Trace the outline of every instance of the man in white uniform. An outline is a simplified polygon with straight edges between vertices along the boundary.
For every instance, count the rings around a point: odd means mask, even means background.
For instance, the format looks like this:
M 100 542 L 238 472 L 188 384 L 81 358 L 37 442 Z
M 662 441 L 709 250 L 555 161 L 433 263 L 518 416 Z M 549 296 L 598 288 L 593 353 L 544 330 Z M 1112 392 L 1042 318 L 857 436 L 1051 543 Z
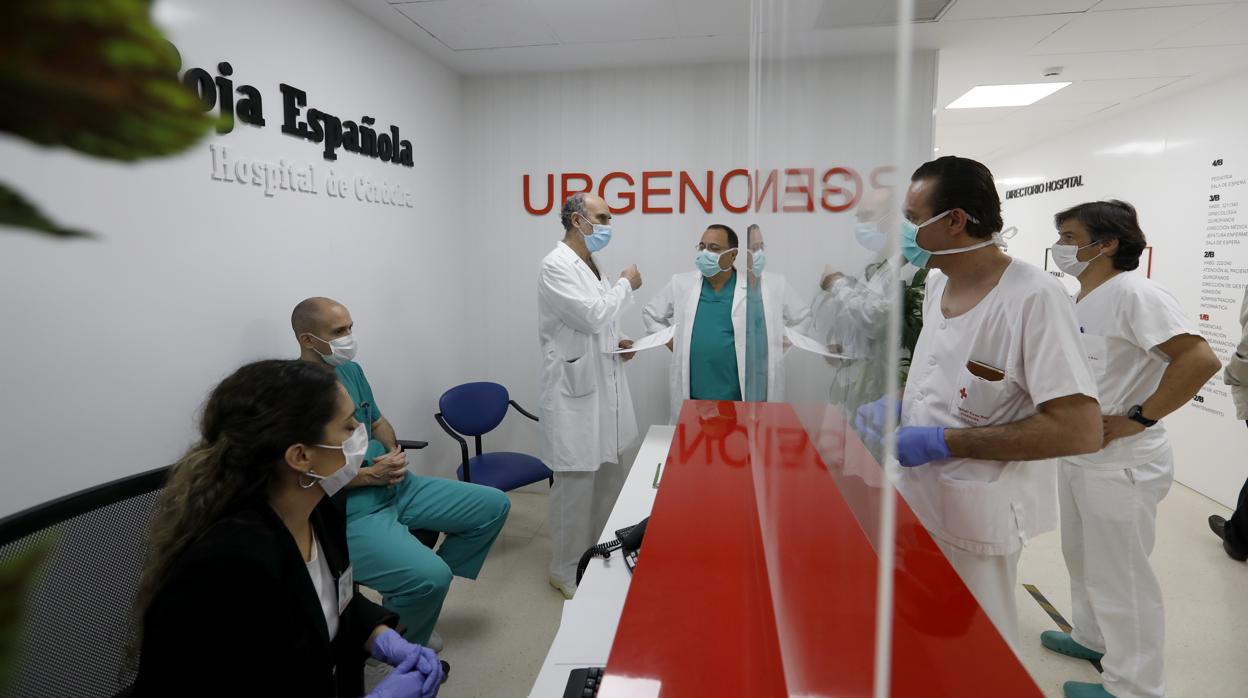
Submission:
M 1104 447 L 1096 453 L 1063 459 L 1058 479 L 1063 553 L 1071 576 L 1073 632 L 1046 631 L 1041 636 L 1042 645 L 1054 652 L 1103 663 L 1102 683 L 1068 682 L 1063 687 L 1068 698 L 1161 698 L 1166 694 L 1163 673 L 1164 617 L 1161 588 L 1148 560 L 1155 540 L 1157 506 L 1173 482 L 1174 456 L 1160 420 L 1187 403 L 1220 368 L 1220 362 L 1205 340 L 1196 333 L 1180 305 L 1170 293 L 1135 270 L 1146 244 L 1134 207 L 1119 201 L 1100 201 L 1078 205 L 1054 216 L 1060 238 L 1050 251 L 1058 268 L 1080 280 L 1076 311 L 1089 361 L 1098 385 L 1103 421 Z
M 612 283 L 603 277 L 592 254 L 606 246 L 611 236 L 611 213 L 602 198 L 579 193 L 567 199 L 560 214 L 566 236 L 541 262 L 539 277 L 539 338 L 543 357 L 540 394 L 541 458 L 556 473 L 549 503 L 549 522 L 552 539 L 551 584 L 569 599 L 575 593 L 575 570 L 581 554 L 593 544 L 621 487 L 620 454 L 637 438 L 638 429 L 623 364 L 632 355 L 606 353 L 633 344 L 620 336 L 618 321 L 643 281 L 635 265 L 629 267 Z
M 764 271 L 765 254 L 761 232 L 753 225 L 750 241 L 755 247 L 750 253 L 746 274 L 737 274 L 738 235 L 726 225 L 713 224 L 704 231 L 694 259 L 696 270 L 675 274 L 664 288 L 642 309 L 647 334 L 674 327 L 676 332 L 669 347 L 673 352 L 669 376 L 670 420 L 674 423 L 685 399 L 782 402 L 784 398 L 784 332 L 787 327 L 802 332 L 809 318 L 810 306 L 801 300 L 782 274 Z M 750 346 L 749 338 L 765 339 L 765 344 Z M 749 372 L 765 361 L 766 371 Z
M 1101 415 L 1096 399 L 1096 387 L 1081 347 L 1071 301 L 1058 281 L 1040 269 L 1009 257 L 999 247 L 1002 222 L 998 195 L 990 171 L 977 161 L 949 156 L 925 164 L 913 173 L 905 201 L 902 250 L 911 265 L 939 269 L 928 278 L 923 324 L 902 401 L 896 451 L 903 470 L 897 486 L 1005 639 L 1018 647 L 1015 592 L 1018 557 L 1027 539 L 1056 527 L 1055 462 L 1033 462 L 1096 451 L 1101 445 Z

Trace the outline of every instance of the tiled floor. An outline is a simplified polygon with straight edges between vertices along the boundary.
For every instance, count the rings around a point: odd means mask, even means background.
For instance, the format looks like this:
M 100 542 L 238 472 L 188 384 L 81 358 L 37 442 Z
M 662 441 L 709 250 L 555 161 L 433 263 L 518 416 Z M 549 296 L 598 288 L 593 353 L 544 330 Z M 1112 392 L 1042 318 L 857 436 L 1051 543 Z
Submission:
M 452 676 L 440 695 L 447 698 L 527 696 L 558 626 L 563 599 L 545 582 L 550 542 L 545 523 L 546 495 L 535 493 L 511 493 L 512 513 L 478 581 L 454 580 L 438 629 L 447 644 L 442 656 L 453 665 Z M 1248 694 L 1248 646 L 1240 632 L 1248 627 L 1248 566 L 1230 561 L 1204 523 L 1210 513 L 1228 514 L 1226 509 L 1177 483 L 1161 507 L 1157 548 L 1153 559 L 1163 585 L 1167 606 L 1167 672 L 1170 697 L 1241 698 Z M 1090 664 L 1048 653 L 1039 646 L 1038 634 L 1055 625 L 1022 587 L 1018 591 L 1023 641 L 1022 658 L 1048 697 L 1061 697 L 1061 684 L 1067 680 L 1096 681 L 1096 673 Z M 1035 539 L 1022 556 L 1019 582 L 1036 585 L 1069 620 L 1069 588 L 1057 533 Z M 973 684 L 968 684 L 968 695 L 975 695 Z
M 1230 515 L 1227 509 L 1177 482 L 1159 509 L 1157 546 L 1151 559 L 1161 581 L 1166 608 L 1166 673 L 1169 697 L 1242 698 L 1248 694 L 1248 590 L 1248 565 L 1230 560 L 1205 522 L 1210 514 Z M 1062 697 L 1061 684 L 1067 680 L 1097 681 L 1097 673 L 1091 664 L 1054 654 L 1040 647 L 1038 637 L 1041 631 L 1056 627 L 1026 591 L 1018 589 L 1023 661 L 1048 697 Z M 1068 577 L 1061 553 L 1058 533 L 1049 533 L 1033 541 L 1021 557 L 1019 583 L 1036 585 L 1069 622 L 1071 606 Z

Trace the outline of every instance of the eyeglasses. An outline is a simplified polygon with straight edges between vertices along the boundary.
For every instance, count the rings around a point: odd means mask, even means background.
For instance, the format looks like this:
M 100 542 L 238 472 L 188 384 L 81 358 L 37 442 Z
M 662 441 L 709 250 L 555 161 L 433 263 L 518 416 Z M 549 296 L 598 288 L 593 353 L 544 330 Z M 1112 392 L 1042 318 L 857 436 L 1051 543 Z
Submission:
M 732 250 L 737 248 L 725 248 L 716 243 L 712 243 L 708 244 L 699 242 L 695 249 L 699 252 L 708 251 L 717 254 L 721 254 L 724 252 Z

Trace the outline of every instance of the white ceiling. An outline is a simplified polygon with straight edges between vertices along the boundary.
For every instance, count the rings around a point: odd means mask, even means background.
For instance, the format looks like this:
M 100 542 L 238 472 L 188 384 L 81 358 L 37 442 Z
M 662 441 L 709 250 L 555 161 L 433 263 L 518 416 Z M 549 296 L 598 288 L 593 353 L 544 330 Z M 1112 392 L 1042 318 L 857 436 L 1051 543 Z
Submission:
M 1248 0 L 955 0 L 939 15 L 947 0 L 918 0 L 916 15 L 939 16 L 939 20 L 914 24 L 915 48 L 941 50 L 936 116 L 936 143 L 942 152 L 990 159 L 1204 83 L 1248 69 Z M 741 0 L 346 0 L 460 74 L 489 74 L 738 61 L 748 59 L 751 1 Z M 895 40 L 889 0 L 769 0 L 762 5 L 772 9 L 763 26 L 784 25 L 784 39 L 795 53 L 832 55 L 889 51 Z M 1029 107 L 947 111 L 942 108 L 974 85 L 1048 81 L 1071 81 L 1075 84 Z M 1043 78 L 1044 69 L 1061 66 L 1061 77 Z

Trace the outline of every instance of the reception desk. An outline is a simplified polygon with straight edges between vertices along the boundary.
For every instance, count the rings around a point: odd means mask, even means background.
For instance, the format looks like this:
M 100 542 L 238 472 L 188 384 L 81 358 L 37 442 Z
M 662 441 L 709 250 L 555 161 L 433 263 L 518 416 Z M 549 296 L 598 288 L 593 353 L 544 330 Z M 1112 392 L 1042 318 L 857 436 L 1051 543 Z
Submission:
M 891 615 L 890 696 L 1042 696 L 1038 688 L 905 503 L 898 498 L 896 509 L 897 536 L 882 541 L 877 532 L 883 481 L 880 467 L 833 406 L 686 402 L 671 439 L 641 554 L 616 623 L 600 623 L 599 651 L 610 647 L 600 696 L 872 696 L 875 689 L 879 546 L 893 545 L 896 560 Z M 576 598 L 566 606 L 560 636 L 585 593 L 585 607 L 604 608 L 601 591 L 588 575 Z M 559 671 L 542 671 L 550 683 L 534 685 L 534 695 L 559 696 L 554 679 L 567 677 L 568 663 Z M 628 481 L 654 471 L 639 455 Z M 626 574 L 617 552 L 612 570 Z M 586 655 L 583 666 L 601 663 Z

